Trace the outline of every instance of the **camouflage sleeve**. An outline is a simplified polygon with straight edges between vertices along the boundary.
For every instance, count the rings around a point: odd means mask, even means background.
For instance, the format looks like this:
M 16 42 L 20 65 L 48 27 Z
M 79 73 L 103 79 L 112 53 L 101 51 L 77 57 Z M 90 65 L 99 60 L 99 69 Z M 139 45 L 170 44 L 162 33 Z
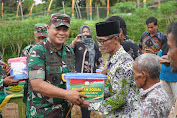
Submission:
M 4 76 L 3 71 L 3 67 L 2 62 L 3 62 L 1 54 L 0 55 L 0 91 L 2 89 L 3 85 L 3 74 Z
M 3 88 L 3 79 L 0 79 L 0 90 L 4 89 Z
M 42 46 L 41 45 L 37 45 L 35 46 L 31 49 L 27 59 L 28 63 L 28 70 L 29 78 L 30 80 L 38 78 L 45 79 L 45 53 L 46 49 Z
M 27 46 L 23 49 L 21 53 L 21 57 L 26 57 L 29 53 L 29 52 L 32 47 L 32 45 L 29 45 Z

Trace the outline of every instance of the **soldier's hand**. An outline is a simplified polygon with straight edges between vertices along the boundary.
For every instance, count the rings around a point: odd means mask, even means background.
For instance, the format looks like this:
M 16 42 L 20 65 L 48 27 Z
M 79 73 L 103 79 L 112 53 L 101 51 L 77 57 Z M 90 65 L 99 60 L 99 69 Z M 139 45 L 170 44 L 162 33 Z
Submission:
M 87 96 L 83 94 L 79 93 L 79 92 L 83 90 L 83 88 L 77 88 L 79 89 L 68 90 L 66 94 L 66 99 L 73 103 L 73 104 L 80 105 L 83 103 L 83 100 L 81 99 L 82 97 L 87 98 Z
M 4 69 L 5 72 L 8 76 L 10 74 L 11 66 L 10 66 L 4 62 L 3 61 Z
M 90 103 L 86 101 L 85 100 L 82 96 L 81 100 L 82 98 L 83 102 L 80 106 L 86 108 L 88 108 Z
M 11 79 L 15 76 L 13 75 L 14 76 L 9 76 L 5 78 L 4 77 L 3 84 L 6 85 L 10 86 L 14 86 L 18 85 L 18 84 L 20 80 L 15 80 Z

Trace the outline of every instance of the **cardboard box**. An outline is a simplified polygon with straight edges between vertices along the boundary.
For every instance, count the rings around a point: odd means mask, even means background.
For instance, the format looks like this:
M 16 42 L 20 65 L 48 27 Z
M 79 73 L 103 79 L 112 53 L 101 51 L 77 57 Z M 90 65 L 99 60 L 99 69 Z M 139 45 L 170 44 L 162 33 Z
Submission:
M 107 80 L 107 76 L 102 74 L 92 73 L 67 73 L 65 74 L 64 74 L 62 78 L 64 79 L 62 80 L 66 81 L 66 84 L 67 90 L 71 90 L 73 89 L 80 88 L 84 87 L 84 88 L 80 93 L 84 94 L 88 96 L 89 97 L 84 99 L 90 102 L 99 102 L 103 100 L 104 100 L 104 93 L 105 81 Z
M 27 57 L 20 57 L 16 58 L 12 58 L 8 60 L 8 62 L 11 67 L 10 75 L 14 75 L 14 78 L 12 79 L 28 79 L 27 66 Z

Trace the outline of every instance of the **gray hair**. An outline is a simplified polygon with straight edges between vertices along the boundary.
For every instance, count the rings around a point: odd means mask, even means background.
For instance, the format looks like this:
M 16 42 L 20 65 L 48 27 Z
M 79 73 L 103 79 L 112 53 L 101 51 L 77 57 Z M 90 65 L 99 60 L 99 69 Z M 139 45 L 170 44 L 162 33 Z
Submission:
M 141 72 L 141 71 L 145 71 L 148 72 L 151 78 L 154 79 L 159 77 L 161 67 L 160 62 L 157 55 L 149 53 L 145 53 L 141 55 L 135 59 L 135 61 L 137 65 L 138 70 Z

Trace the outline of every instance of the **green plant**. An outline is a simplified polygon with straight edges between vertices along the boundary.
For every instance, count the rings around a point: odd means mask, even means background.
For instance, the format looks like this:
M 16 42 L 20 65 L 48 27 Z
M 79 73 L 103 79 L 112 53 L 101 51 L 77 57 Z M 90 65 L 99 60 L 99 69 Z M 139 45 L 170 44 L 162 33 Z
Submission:
M 113 13 L 124 12 L 122 13 L 127 13 L 132 11 L 136 9 L 136 3 L 134 2 L 119 2 L 121 3 L 116 3 L 112 8 L 111 6 L 111 10 Z
M 36 16 L 32 18 L 34 19 L 29 19 L 21 21 L 12 21 L 14 20 L 6 21 L 2 21 L 0 24 L 0 41 L 1 39 L 0 46 L 0 51 L 2 54 L 5 61 L 10 58 L 19 56 L 23 48 L 30 44 L 34 43 L 34 25 L 37 23 L 48 23 L 50 18 L 50 16 L 38 17 L 40 16 Z M 161 32 L 165 33 L 169 22 L 176 21 L 177 19 L 177 14 L 176 16 L 174 11 L 167 17 L 165 12 L 160 12 L 164 10 L 161 10 L 153 9 L 153 10 L 146 8 L 136 8 L 131 14 L 115 12 L 115 13 L 111 15 L 117 15 L 122 17 L 125 21 L 127 26 L 127 33 L 131 39 L 132 38 L 138 45 L 142 32 L 147 31 L 146 28 L 145 22 L 147 18 L 153 16 L 157 18 L 158 20 L 158 28 Z M 71 21 L 70 34 L 69 39 L 65 42 L 68 46 L 72 41 L 78 35 L 80 27 L 83 25 L 87 25 L 91 28 L 93 39 L 96 39 L 96 33 L 95 24 L 99 22 L 105 21 L 105 19 L 98 19 L 91 21 L 84 19 L 78 19 L 72 18 Z M 173 3 L 174 9 L 177 9 L 177 5 L 175 1 Z M 67 14 L 71 11 L 67 8 L 65 9 L 67 13 Z M 172 18 L 174 20 L 168 20 Z M 161 5 L 162 7 L 161 8 L 163 9 L 163 5 Z M 165 8 L 168 9 L 168 7 Z M 169 11 L 171 10 L 166 10 Z

